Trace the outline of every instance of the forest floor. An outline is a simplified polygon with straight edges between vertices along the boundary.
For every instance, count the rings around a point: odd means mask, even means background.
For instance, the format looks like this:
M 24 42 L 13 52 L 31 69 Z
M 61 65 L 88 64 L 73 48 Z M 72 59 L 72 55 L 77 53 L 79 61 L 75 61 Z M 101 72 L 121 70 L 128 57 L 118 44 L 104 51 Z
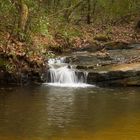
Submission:
M 45 49 L 55 51 L 56 53 L 60 53 L 64 52 L 68 50 L 87 48 L 91 47 L 96 50 L 97 49 L 101 49 L 108 46 L 109 47 L 121 47 L 118 45 L 122 44 L 126 45 L 126 46 L 130 44 L 135 44 L 140 43 L 140 29 L 136 29 L 136 25 L 134 21 L 127 23 L 123 23 L 118 25 L 110 26 L 112 25 L 107 25 L 101 26 L 103 25 L 94 25 L 96 26 L 88 25 L 69 25 L 71 24 L 64 26 L 66 27 L 56 27 L 56 29 L 51 28 L 50 30 L 50 34 L 49 36 L 37 35 L 34 38 L 34 42 L 37 46 L 40 45 L 44 47 Z
M 5 43 L 0 43 L 0 79 L 7 80 L 7 82 L 23 82 L 22 79 L 26 80 L 37 81 L 44 81 L 39 77 L 46 71 L 47 67 L 46 62 L 47 64 L 47 57 L 51 57 L 51 53 L 47 53 L 50 51 L 56 54 L 61 54 L 66 52 L 77 51 L 88 50 L 97 51 L 101 51 L 107 48 L 117 49 L 118 48 L 123 48 L 130 44 L 140 44 L 140 30 L 135 28 L 135 22 L 133 21 L 128 23 L 124 23 L 117 25 L 112 26 L 108 25 L 100 26 L 101 25 L 96 26 L 86 25 L 71 25 L 69 24 L 62 27 L 62 28 L 58 27 L 49 29 L 49 35 L 45 35 L 37 34 L 32 36 L 32 44 L 28 45 L 24 42 L 17 41 L 14 37 L 10 37 L 9 33 L 0 33 L 0 37 L 1 41 L 5 41 Z

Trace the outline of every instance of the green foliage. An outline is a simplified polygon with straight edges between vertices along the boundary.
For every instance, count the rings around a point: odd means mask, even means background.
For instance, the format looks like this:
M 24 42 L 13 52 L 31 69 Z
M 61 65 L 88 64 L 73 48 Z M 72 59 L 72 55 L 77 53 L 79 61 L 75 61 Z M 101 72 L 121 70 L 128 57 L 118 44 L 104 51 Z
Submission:
M 48 58 L 55 58 L 56 56 L 54 53 L 50 52 L 48 52 L 47 55 Z
M 74 26 L 70 24 L 65 24 L 67 25 L 61 25 L 61 26 L 57 28 L 58 32 L 63 35 L 64 38 L 67 38 L 72 39 L 70 38 L 78 37 L 82 36 L 82 34 L 79 29 L 78 29 Z
M 15 11 L 15 7 L 11 4 L 9 0 L 2 0 L 4 1 L 0 2 L 0 20 L 1 18 L 0 25 L 0 29 L 9 30 L 11 27 L 12 29 L 13 23 L 13 19 L 16 19 L 14 18 L 15 14 L 14 15 Z
M 7 71 L 12 73 L 15 69 L 16 66 L 12 64 L 8 63 L 5 65 Z
M 12 72 L 14 68 L 14 65 L 10 64 L 7 60 L 1 59 L 0 60 L 0 66 L 1 68 L 5 68 L 7 70 L 5 71 Z
M 0 67 L 5 66 L 6 66 L 7 62 L 5 60 L 1 59 L 0 60 Z
M 32 23 L 31 28 L 34 33 L 41 33 L 43 35 L 48 35 L 48 28 L 49 24 L 48 20 L 46 16 L 42 16 L 39 18 L 34 18 L 33 22 Z

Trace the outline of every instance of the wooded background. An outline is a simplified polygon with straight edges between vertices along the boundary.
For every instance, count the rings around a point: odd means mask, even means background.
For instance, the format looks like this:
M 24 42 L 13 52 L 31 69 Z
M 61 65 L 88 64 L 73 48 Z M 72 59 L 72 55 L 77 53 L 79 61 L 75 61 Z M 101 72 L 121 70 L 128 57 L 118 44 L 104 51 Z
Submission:
M 20 38 L 24 38 L 24 34 L 31 33 L 29 32 L 48 34 L 48 28 L 51 26 L 57 26 L 60 24 L 64 25 L 67 24 L 75 25 L 88 24 L 92 25 L 99 24 L 105 25 L 107 24 L 111 25 L 118 24 L 122 22 L 130 22 L 132 17 L 138 17 L 139 19 L 140 7 L 140 0 L 1 0 L 0 5 L 0 30 L 3 31 L 3 30 L 16 35 L 20 35 Z

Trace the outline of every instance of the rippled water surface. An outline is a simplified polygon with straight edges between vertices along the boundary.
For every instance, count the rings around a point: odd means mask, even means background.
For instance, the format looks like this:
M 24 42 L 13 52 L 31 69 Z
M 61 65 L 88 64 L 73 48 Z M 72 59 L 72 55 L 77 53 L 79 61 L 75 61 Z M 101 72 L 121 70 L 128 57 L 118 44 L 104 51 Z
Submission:
M 0 90 L 0 140 L 139 140 L 140 138 L 140 88 L 113 88 L 115 89 L 93 87 L 81 88 L 60 87 L 56 87 L 52 86 L 42 85 L 43 86 L 19 87 L 1 87 Z

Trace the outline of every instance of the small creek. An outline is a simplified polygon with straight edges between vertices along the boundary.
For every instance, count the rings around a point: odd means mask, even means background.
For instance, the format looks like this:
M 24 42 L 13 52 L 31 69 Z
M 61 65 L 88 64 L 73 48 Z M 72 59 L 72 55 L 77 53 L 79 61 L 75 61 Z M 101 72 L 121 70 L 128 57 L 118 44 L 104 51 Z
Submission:
M 18 87 L 20 86 L 12 86 L 0 87 L 0 140 L 140 140 L 140 87 L 129 87 L 103 88 L 96 86 L 87 84 L 88 67 L 85 71 L 85 67 L 85 66 L 89 65 L 89 71 L 91 69 L 97 71 L 103 70 L 103 71 L 108 69 L 108 64 L 121 62 L 125 59 L 123 57 L 118 61 L 118 57 L 114 58 L 114 52 L 111 53 L 111 58 L 103 59 L 101 57 L 97 58 L 94 54 L 90 53 L 89 52 L 88 57 L 84 53 L 80 53 L 66 59 L 61 58 L 57 59 L 50 59 L 49 63 L 50 69 L 48 75 L 48 81 L 42 85 L 30 86 Z M 77 65 L 82 66 L 84 70 L 75 68 Z M 98 68 L 98 64 L 107 64 L 107 66 L 99 67 Z M 116 54 L 122 55 L 121 54 L 126 52 L 122 51 Z

